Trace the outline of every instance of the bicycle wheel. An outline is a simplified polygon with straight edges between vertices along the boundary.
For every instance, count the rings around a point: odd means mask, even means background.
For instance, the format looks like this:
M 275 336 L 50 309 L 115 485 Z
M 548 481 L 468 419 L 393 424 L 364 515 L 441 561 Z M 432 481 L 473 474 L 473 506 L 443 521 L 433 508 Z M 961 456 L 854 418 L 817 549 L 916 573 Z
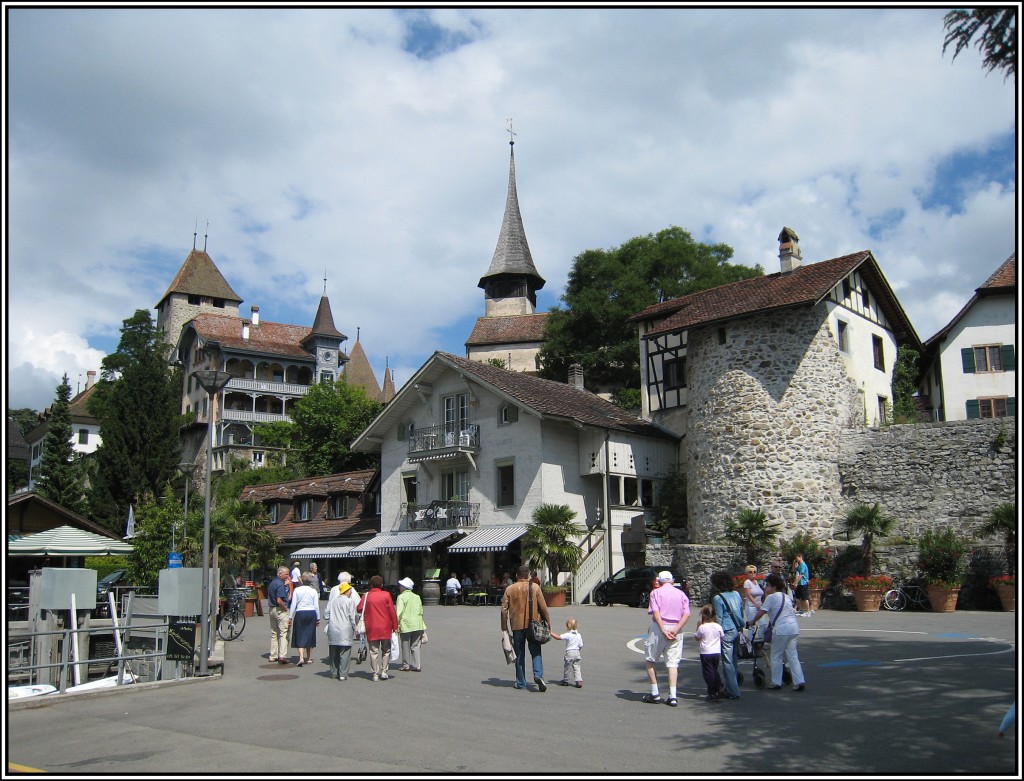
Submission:
M 893 611 L 900 611 L 904 610 L 907 604 L 907 599 L 905 594 L 899 589 L 891 589 L 884 594 L 882 600 L 882 605 L 887 609 Z
M 231 641 L 240 636 L 245 626 L 245 615 L 240 611 L 232 611 L 223 616 L 217 627 L 217 633 L 224 641 Z

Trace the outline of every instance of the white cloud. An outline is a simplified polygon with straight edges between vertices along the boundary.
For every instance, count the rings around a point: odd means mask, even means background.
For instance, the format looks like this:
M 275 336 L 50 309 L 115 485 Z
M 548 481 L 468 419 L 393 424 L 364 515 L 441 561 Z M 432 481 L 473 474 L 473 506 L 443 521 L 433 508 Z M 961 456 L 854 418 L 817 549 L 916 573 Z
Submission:
M 984 151 L 1014 131 L 1016 84 L 983 72 L 974 51 L 942 58 L 942 10 L 905 9 L 454 9 L 400 13 L 383 9 L 46 9 L 8 9 L 8 394 L 22 406 L 48 404 L 62 371 L 98 367 L 98 356 L 116 346 L 121 321 L 158 301 L 188 251 L 195 226 L 226 279 L 267 320 L 311 324 L 325 275 L 337 326 L 354 341 L 356 328 L 379 376 L 387 355 L 401 385 L 435 348 L 458 352 L 484 302 L 476 283 L 490 264 L 504 205 L 508 155 L 505 118 L 514 117 L 520 204 L 534 259 L 548 283 L 540 298 L 541 309 L 558 300 L 573 256 L 591 247 L 610 247 L 672 224 L 736 248 L 735 261 L 776 270 L 777 233 L 784 224 L 798 230 L 807 262 L 872 248 L 922 338 L 943 326 L 970 294 L 1015 247 L 1015 189 L 978 174 L 951 182 L 942 163 L 956 153 Z M 924 204 L 922 193 L 956 186 L 960 212 Z M 426 60 L 411 53 L 410 30 L 426 45 L 432 25 L 445 27 Z M 24 339 L 25 334 L 76 334 L 73 340 Z

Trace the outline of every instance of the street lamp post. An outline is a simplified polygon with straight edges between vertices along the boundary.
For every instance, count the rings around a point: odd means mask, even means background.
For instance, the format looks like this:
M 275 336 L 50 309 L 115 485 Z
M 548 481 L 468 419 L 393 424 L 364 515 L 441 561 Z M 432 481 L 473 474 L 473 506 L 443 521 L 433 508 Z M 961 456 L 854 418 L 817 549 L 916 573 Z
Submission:
M 210 556 L 210 516 L 213 437 L 213 410 L 214 396 L 222 390 L 233 377 L 229 372 L 217 370 L 198 370 L 191 373 L 208 395 L 209 403 L 207 412 L 208 422 L 208 444 L 206 462 L 205 498 L 202 554 L 202 611 L 201 638 L 202 644 L 198 676 L 208 676 L 208 664 L 211 645 L 210 640 L 211 629 L 210 612 L 211 597 L 209 564 Z
M 196 463 L 178 463 L 177 468 L 185 477 L 184 498 L 183 531 L 187 530 L 188 496 L 189 486 L 195 469 Z M 175 525 L 172 525 L 172 552 L 176 551 L 176 542 Z

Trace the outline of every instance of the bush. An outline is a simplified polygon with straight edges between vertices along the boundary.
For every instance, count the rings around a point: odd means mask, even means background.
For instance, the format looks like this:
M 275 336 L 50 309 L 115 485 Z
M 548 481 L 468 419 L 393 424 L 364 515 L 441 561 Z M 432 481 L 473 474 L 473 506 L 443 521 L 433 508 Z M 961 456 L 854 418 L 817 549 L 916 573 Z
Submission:
M 791 566 L 796 554 L 803 553 L 805 562 L 808 566 L 812 579 L 833 580 L 836 560 L 836 552 L 833 548 L 823 546 L 813 535 L 805 532 L 799 532 L 790 540 L 779 539 L 780 552 L 786 567 Z
M 919 543 L 919 561 L 918 566 L 926 583 L 954 588 L 962 587 L 967 575 L 969 558 L 971 551 L 969 542 L 950 527 L 940 531 L 930 530 L 923 535 Z

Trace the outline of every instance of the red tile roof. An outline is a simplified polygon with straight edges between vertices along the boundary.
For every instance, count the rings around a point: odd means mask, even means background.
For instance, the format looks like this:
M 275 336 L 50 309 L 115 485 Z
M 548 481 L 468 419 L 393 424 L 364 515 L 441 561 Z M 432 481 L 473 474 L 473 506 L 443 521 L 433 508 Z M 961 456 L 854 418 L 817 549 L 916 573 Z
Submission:
M 249 339 L 242 339 L 242 318 L 225 315 L 199 314 L 191 321 L 195 330 L 204 340 L 218 342 L 223 348 L 270 354 L 279 356 L 312 360 L 313 356 L 301 345 L 310 332 L 310 327 L 288 325 L 260 320 L 259 325 L 249 325 Z
M 978 288 L 978 292 L 993 288 L 1014 288 L 1016 284 L 1015 264 L 1016 258 L 1015 253 L 1010 255 L 992 275 Z
M 511 344 L 542 341 L 544 327 L 549 313 L 535 313 L 537 314 L 478 318 L 471 334 L 466 342 L 466 346 Z

